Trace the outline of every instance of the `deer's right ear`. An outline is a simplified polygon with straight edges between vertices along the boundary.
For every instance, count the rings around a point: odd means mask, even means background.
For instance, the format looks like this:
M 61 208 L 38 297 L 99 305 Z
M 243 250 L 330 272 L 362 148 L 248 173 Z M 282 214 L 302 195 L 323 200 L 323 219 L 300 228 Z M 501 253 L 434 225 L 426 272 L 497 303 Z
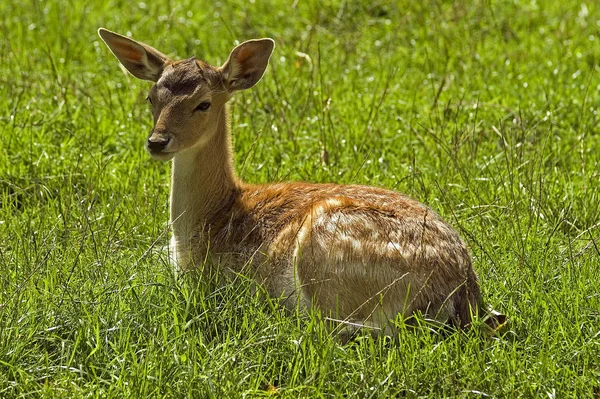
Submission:
M 161 76 L 168 59 L 164 54 L 149 46 L 100 27 L 98 34 L 122 64 L 131 74 L 140 79 L 156 82 Z

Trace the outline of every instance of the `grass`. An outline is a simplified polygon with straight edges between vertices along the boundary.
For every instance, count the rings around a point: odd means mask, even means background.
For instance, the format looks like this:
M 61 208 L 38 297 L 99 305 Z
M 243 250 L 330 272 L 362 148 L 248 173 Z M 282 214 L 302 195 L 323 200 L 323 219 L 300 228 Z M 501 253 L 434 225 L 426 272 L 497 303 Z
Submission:
M 281 2 L 206 1 L 100 2 L 12 0 L 0 4 L 0 397 L 477 397 L 600 397 L 599 199 L 600 7 L 594 2 L 561 1 L 385 2 L 315 1 Z M 195 55 L 214 64 L 222 63 L 237 40 L 269 36 L 278 44 L 265 78 L 253 90 L 238 94 L 231 104 L 237 169 L 246 181 L 297 180 L 369 184 L 396 189 L 428 203 L 455 226 L 470 245 L 487 301 L 512 319 L 503 335 L 487 340 L 472 332 L 439 335 L 424 327 L 414 331 L 402 329 L 395 343 L 363 337 L 343 346 L 328 334 L 318 314 L 285 315 L 274 301 L 265 301 L 241 275 L 216 292 L 207 284 L 175 276 L 164 251 L 167 240 L 169 165 L 152 161 L 142 147 L 152 119 L 144 100 L 150 85 L 122 73 L 116 60 L 95 34 L 99 26 L 131 35 L 179 59 Z

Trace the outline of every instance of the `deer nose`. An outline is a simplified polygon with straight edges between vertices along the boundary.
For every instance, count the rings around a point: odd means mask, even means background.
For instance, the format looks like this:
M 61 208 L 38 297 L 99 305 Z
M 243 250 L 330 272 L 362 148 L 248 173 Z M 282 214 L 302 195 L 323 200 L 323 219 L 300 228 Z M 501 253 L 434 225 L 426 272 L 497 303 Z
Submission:
M 165 149 L 168 144 L 170 140 L 169 137 L 155 137 L 151 136 L 151 137 L 147 139 L 147 141 L 146 145 L 149 150 L 153 152 L 160 152 Z

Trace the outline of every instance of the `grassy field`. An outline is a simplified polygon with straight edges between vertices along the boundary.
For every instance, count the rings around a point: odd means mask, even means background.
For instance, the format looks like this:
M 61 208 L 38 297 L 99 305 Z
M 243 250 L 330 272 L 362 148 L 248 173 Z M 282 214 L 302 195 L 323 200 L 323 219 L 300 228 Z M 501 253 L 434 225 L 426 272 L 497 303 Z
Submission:
M 475 397 L 600 398 L 600 175 L 600 6 L 592 1 L 348 1 L 194 1 L 102 2 L 9 0 L 0 4 L 0 397 L 365 397 Z M 236 95 L 231 106 L 237 170 L 243 179 L 253 182 L 300 180 L 378 185 L 404 192 L 430 205 L 454 225 L 470 245 L 487 302 L 510 317 L 511 322 L 502 335 L 487 340 L 472 331 L 441 335 L 425 327 L 401 331 L 396 343 L 362 337 L 344 346 L 329 335 L 318 314 L 285 315 L 275 302 L 266 302 L 242 276 L 216 292 L 202 281 L 175 276 L 167 258 L 169 164 L 152 161 L 142 147 L 152 119 L 145 100 L 150 84 L 126 75 L 95 32 L 100 26 L 132 36 L 178 59 L 195 55 L 217 66 L 224 61 L 237 40 L 271 36 L 277 44 L 269 69 L 256 88 Z

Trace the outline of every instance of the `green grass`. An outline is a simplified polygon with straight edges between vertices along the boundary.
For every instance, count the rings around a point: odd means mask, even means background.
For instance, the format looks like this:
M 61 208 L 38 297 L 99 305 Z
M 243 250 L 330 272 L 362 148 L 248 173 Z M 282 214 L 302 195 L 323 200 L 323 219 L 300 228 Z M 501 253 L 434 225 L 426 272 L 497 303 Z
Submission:
M 598 188 L 600 151 L 600 7 L 596 2 L 556 1 L 384 2 L 320 1 L 199 1 L 98 2 L 9 0 L 0 4 L 0 397 L 368 397 L 600 397 L 600 192 Z M 246 181 L 299 180 L 369 184 L 392 188 L 424 201 L 451 222 L 469 243 L 487 301 L 512 319 L 504 335 L 487 340 L 472 332 L 440 335 L 425 328 L 401 330 L 396 343 L 362 337 L 345 346 L 330 336 L 317 314 L 285 315 L 276 303 L 267 301 L 241 276 L 215 292 L 209 284 L 175 276 L 167 258 L 169 165 L 152 161 L 142 147 L 152 119 L 144 100 L 150 85 L 125 74 L 95 33 L 102 26 L 148 43 L 174 57 L 197 56 L 215 65 L 224 61 L 237 40 L 269 36 L 278 43 L 268 72 L 256 88 L 235 97 L 231 107 L 237 169 Z

